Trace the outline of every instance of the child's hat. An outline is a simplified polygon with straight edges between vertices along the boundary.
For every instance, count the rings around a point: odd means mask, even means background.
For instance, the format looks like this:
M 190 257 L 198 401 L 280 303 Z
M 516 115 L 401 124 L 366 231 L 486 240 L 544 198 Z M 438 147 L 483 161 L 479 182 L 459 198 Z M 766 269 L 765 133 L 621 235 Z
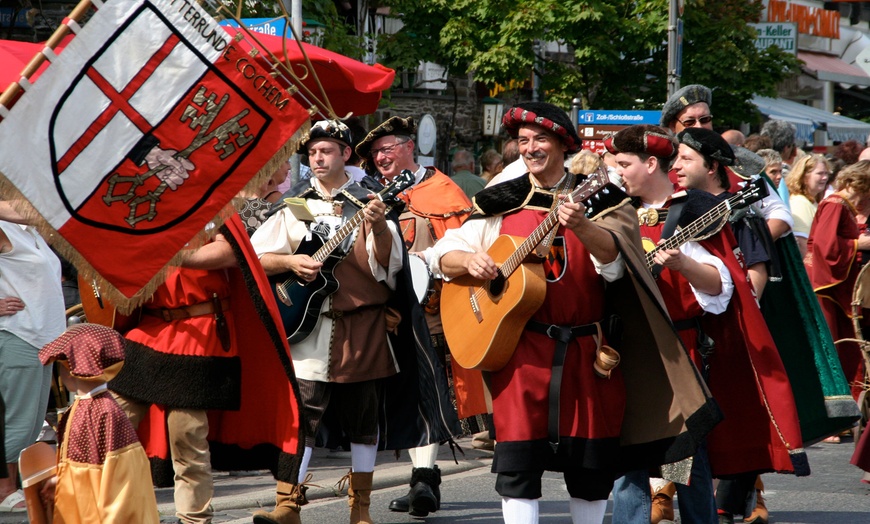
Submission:
M 58 360 L 68 367 L 71 375 L 82 380 L 107 382 L 117 375 L 123 364 L 125 353 L 125 339 L 115 330 L 98 324 L 84 323 L 72 326 L 56 339 L 42 347 L 39 353 L 39 358 L 43 365 Z

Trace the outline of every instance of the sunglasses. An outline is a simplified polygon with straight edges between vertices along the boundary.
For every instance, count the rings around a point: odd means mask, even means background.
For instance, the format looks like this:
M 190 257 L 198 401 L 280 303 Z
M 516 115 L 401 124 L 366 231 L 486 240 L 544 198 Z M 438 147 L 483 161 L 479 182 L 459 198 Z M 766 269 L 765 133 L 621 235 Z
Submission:
M 698 121 L 702 124 L 706 124 L 710 123 L 713 119 L 713 115 L 707 115 L 696 119 L 694 118 L 689 118 L 679 122 L 685 127 L 693 127 Z

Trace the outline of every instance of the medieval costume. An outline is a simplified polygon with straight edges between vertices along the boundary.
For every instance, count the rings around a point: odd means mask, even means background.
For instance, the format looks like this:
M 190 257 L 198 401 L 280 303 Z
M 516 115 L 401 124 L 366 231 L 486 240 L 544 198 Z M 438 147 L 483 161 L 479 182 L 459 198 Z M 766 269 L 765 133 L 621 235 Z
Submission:
M 545 302 L 521 337 L 515 352 L 504 368 L 491 373 L 495 429 L 498 441 L 493 472 L 554 470 L 578 473 L 585 470 L 597 479 L 597 492 L 583 495 L 607 499 L 615 472 L 623 468 L 643 468 L 679 460 L 693 454 L 697 444 L 717 421 L 720 415 L 670 326 L 657 290 L 642 262 L 636 220 L 625 194 L 611 185 L 609 202 L 592 219 L 617 239 L 622 261 L 601 267 L 599 277 L 586 250 L 576 237 L 560 227 L 545 265 L 547 290 Z M 473 246 L 489 246 L 500 233 L 526 237 L 550 211 L 557 194 L 534 186 L 528 175 L 482 190 L 474 199 L 479 211 L 460 229 L 450 231 L 435 247 L 437 258 L 453 250 L 473 251 Z M 560 385 L 558 435 L 550 434 L 548 398 L 553 360 L 558 345 L 534 326 L 594 326 L 617 312 L 626 330 L 610 330 L 611 322 L 601 324 L 609 332 L 607 342 L 618 350 L 623 358 L 608 380 L 598 377 L 593 370 L 596 348 L 605 341 L 596 342 L 597 328 L 581 330 L 580 336 L 570 340 L 563 367 L 575 378 Z M 669 425 L 671 407 L 682 422 L 679 429 Z M 660 388 L 675 394 L 659 396 L 648 395 L 649 388 Z M 576 295 L 578 288 L 584 291 L 576 302 L 565 299 Z M 661 353 L 648 351 L 652 340 Z M 669 405 L 675 398 L 682 399 L 678 407 Z M 602 276 L 613 270 L 606 285 Z M 617 266 L 625 264 L 624 277 Z M 555 452 L 549 444 L 559 442 Z
M 95 324 L 80 324 L 72 327 L 57 339 L 43 347 L 39 358 L 45 364 L 58 360 L 79 383 L 93 388 L 87 394 L 77 395 L 72 405 L 62 416 L 58 429 L 58 461 L 53 518 L 53 523 L 86 524 L 97 522 L 124 524 L 132 522 L 157 523 L 159 519 L 155 495 L 149 472 L 148 459 L 132 425 L 125 414 L 106 387 L 106 382 L 118 373 L 124 361 L 124 339 L 114 330 Z
M 847 200 L 835 194 L 820 202 L 813 223 L 804 264 L 834 340 L 854 337 L 851 302 L 853 290 L 860 267 L 856 261 L 859 230 L 856 218 L 857 212 Z M 846 342 L 837 345 L 841 365 L 851 388 L 852 395 L 856 400 L 863 390 L 864 374 L 864 364 L 860 349 L 856 343 Z
M 405 247 L 409 253 L 422 253 L 444 235 L 448 229 L 459 227 L 471 212 L 471 203 L 461 188 L 448 177 L 433 167 L 416 166 L 413 186 L 403 191 L 399 196 L 404 205 L 399 209 L 399 224 Z M 473 433 L 485 429 L 482 416 L 488 412 L 482 378 L 478 372 L 461 369 L 449 357 L 449 351 L 443 333 L 440 314 L 440 281 L 435 281 L 424 310 L 431 344 L 444 368 L 448 369 L 457 413 L 462 422 L 463 433 Z M 410 512 L 415 516 L 424 516 L 440 507 L 440 471 L 436 463 L 438 445 L 431 445 L 409 450 L 413 465 L 410 489 L 408 495 L 392 500 L 389 506 L 392 511 Z M 413 118 L 392 117 L 371 131 L 356 147 L 359 157 L 371 160 L 372 144 L 378 139 L 388 136 L 413 136 L 416 132 L 416 124 Z M 388 180 L 381 178 L 380 182 L 387 184 Z
M 127 365 L 109 387 L 134 405 L 153 404 L 148 417 L 139 426 L 140 437 L 152 459 L 168 459 L 167 432 L 174 426 L 192 426 L 198 442 L 207 427 L 207 447 L 200 444 L 192 457 L 172 457 L 185 462 L 181 475 L 190 475 L 182 488 L 190 492 L 181 495 L 193 516 L 183 517 L 191 520 L 208 519 L 212 468 L 222 470 L 270 469 L 277 479 L 295 481 L 302 452 L 302 441 L 300 437 L 298 393 L 286 338 L 269 284 L 252 248 L 246 232 L 236 214 L 219 229 L 233 249 L 239 267 L 225 270 L 197 270 L 178 268 L 172 271 L 144 308 L 141 323 L 125 335 L 133 342 L 128 350 Z M 152 463 L 157 481 L 166 467 L 165 462 L 158 460 Z M 207 421 L 201 416 L 209 409 Z

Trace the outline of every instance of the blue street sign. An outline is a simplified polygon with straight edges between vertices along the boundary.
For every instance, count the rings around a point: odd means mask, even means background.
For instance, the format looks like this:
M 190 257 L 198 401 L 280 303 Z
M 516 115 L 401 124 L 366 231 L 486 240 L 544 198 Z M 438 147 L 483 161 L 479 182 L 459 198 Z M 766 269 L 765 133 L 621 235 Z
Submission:
M 609 110 L 581 110 L 578 110 L 578 125 L 586 124 L 609 125 L 659 124 L 661 116 L 661 111 Z
M 249 18 L 241 19 L 242 23 L 251 31 L 274 36 L 284 36 L 286 22 L 284 18 L 280 17 L 278 18 Z M 233 27 L 239 27 L 235 20 L 227 19 L 220 22 L 221 25 Z M 288 27 L 286 36 L 292 39 L 292 33 Z

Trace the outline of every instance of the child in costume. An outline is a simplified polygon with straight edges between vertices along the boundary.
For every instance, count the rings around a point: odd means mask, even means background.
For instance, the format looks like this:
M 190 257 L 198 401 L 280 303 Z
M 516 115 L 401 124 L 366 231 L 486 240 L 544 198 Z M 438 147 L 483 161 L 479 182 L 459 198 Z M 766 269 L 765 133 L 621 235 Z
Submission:
M 151 479 L 149 461 L 132 425 L 107 388 L 107 382 L 116 376 L 123 364 L 125 340 L 119 333 L 107 327 L 87 323 L 72 326 L 58 338 L 41 349 L 38 356 L 43 364 L 59 361 L 60 376 L 67 388 L 76 392 L 75 401 L 60 420 L 58 430 L 58 459 L 57 476 L 50 480 L 42 490 L 43 501 L 54 504 L 53 523 L 76 524 L 103 523 L 159 523 L 159 517 Z

